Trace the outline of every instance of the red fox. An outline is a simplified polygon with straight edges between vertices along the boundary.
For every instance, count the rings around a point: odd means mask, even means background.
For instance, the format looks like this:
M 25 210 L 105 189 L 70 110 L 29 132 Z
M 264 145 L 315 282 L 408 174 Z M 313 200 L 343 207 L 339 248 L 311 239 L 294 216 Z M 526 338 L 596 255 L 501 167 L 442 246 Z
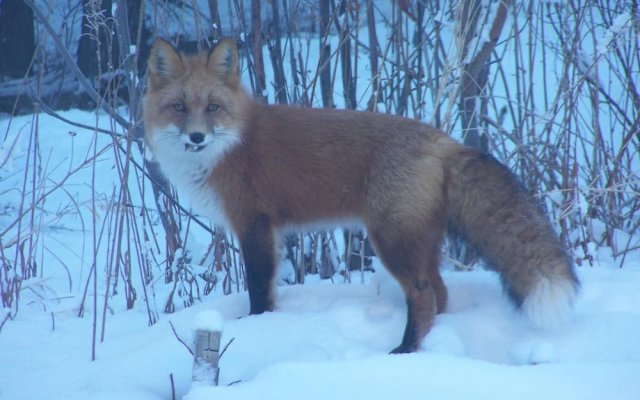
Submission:
M 393 353 L 415 352 L 433 323 L 435 314 L 445 310 L 448 294 L 439 271 L 441 247 L 447 231 L 457 233 L 477 249 L 500 275 L 505 290 L 516 306 L 542 326 L 556 323 L 568 315 L 579 284 L 569 257 L 537 203 L 523 190 L 511 172 L 491 157 L 464 147 L 437 129 L 418 121 L 377 113 L 262 105 L 250 98 L 241 87 L 237 46 L 232 39 L 222 39 L 212 51 L 188 55 L 178 51 L 168 42 L 159 38 L 153 43 L 148 64 L 148 87 L 144 103 L 145 137 L 164 174 L 179 190 L 188 194 L 196 210 L 212 218 L 215 224 L 231 229 L 239 239 L 245 265 L 251 315 L 274 310 L 275 238 L 281 230 L 320 222 L 361 221 L 366 227 L 378 257 L 404 289 L 408 311 L 403 339 Z

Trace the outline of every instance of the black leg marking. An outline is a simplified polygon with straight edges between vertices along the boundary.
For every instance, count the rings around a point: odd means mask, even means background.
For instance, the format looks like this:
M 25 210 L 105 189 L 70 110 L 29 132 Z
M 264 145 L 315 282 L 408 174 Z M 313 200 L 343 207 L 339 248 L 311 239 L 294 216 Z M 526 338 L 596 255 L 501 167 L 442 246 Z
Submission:
M 422 288 L 416 288 L 407 295 L 407 321 L 402 341 L 400 345 L 390 352 L 393 354 L 408 353 L 417 351 L 426 333 L 430 330 L 433 323 L 436 311 L 436 300 L 433 287 L 428 285 Z
M 246 231 L 241 240 L 241 244 L 245 265 L 246 280 L 249 292 L 251 314 L 258 314 L 268 311 L 272 311 L 274 306 L 272 287 L 273 280 L 275 272 L 275 264 L 273 231 L 267 215 L 261 215 L 257 217 Z

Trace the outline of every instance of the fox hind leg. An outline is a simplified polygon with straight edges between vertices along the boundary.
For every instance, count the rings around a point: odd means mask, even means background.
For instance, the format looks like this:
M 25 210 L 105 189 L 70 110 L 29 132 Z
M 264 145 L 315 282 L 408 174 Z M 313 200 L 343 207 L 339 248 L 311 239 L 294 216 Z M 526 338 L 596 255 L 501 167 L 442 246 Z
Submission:
M 438 314 L 442 313 L 445 311 L 448 298 L 448 294 L 447 289 L 441 276 L 439 268 L 439 256 L 434 267 L 429 266 L 428 270 L 429 280 L 435 291 L 436 299 L 436 309 Z
M 404 290 L 407 306 L 407 322 L 401 344 L 392 351 L 392 353 L 409 353 L 418 349 L 422 340 L 431 327 L 436 313 L 444 310 L 447 298 L 446 289 L 439 273 L 440 250 L 444 234 L 444 229 L 431 229 L 425 236 L 425 231 L 421 228 L 419 233 L 407 232 L 398 235 L 398 228 L 386 230 L 369 228 L 369 233 L 378 255 L 385 266 L 399 282 Z

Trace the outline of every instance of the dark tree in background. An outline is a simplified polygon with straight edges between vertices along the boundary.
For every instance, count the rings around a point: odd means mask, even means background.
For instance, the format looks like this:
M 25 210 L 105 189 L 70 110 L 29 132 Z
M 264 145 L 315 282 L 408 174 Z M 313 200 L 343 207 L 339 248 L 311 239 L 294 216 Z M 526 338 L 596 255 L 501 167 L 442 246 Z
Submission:
M 319 0 L 320 16 L 320 36 L 326 39 L 320 40 L 320 54 L 318 70 L 320 81 L 322 100 L 323 107 L 328 108 L 333 108 L 334 106 L 332 95 L 331 72 L 329 65 L 331 54 L 331 47 L 327 40 L 330 29 L 330 0 Z
M 22 78 L 28 73 L 33 73 L 29 69 L 35 50 L 34 24 L 33 13 L 30 7 L 29 7 L 21 1 L 11 0 L 0 1 L 0 75 L 7 76 L 13 78 Z
M 510 1 L 506 0 L 499 2 L 498 10 L 492 22 L 485 17 L 489 12 L 483 9 L 491 6 L 479 0 L 464 0 L 458 16 L 457 34 L 463 61 L 463 68 L 461 80 L 460 101 L 460 108 L 465 145 L 485 153 L 489 152 L 489 147 L 487 133 L 482 129 L 481 122 L 487 113 L 487 95 L 486 91 L 489 75 L 490 58 L 499 38 L 505 22 Z M 480 33 L 479 24 L 487 24 L 491 24 L 488 41 L 482 40 L 474 40 Z M 471 49 L 471 43 L 475 43 L 477 47 Z M 468 57 L 470 52 L 473 57 Z
M 118 11 L 115 16 L 118 27 L 122 30 L 118 36 L 120 40 L 119 44 L 121 49 L 127 49 L 129 45 L 136 45 L 139 52 L 137 59 L 136 67 L 139 75 L 142 76 L 146 68 L 146 64 L 150 50 L 150 45 L 152 34 L 150 27 L 145 24 L 143 8 L 145 2 L 141 0 L 118 0 Z M 128 27 L 128 40 L 123 42 L 124 33 Z M 120 54 L 124 59 L 128 53 L 123 50 Z M 118 14 L 122 14 L 123 12 L 127 14 L 123 16 Z M 123 2 L 125 6 L 120 6 Z M 125 64 L 125 68 L 130 67 Z

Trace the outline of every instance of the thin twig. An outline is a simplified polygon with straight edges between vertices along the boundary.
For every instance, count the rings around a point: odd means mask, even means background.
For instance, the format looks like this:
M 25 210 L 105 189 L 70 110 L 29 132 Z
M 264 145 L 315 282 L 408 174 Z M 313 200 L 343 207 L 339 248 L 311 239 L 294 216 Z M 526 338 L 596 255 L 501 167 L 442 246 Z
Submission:
M 231 338 L 227 344 L 225 346 L 221 352 L 219 356 L 221 358 L 225 353 L 229 346 L 234 342 L 235 338 L 236 337 L 232 338 Z
M 2 331 L 2 329 L 5 324 L 11 317 L 11 312 L 7 312 L 6 316 L 4 318 L 0 324 L 0 334 Z
M 171 390 L 172 396 L 172 400 L 176 400 L 175 382 L 174 381 L 173 373 L 170 373 L 169 377 L 170 377 Z
M 184 345 L 184 346 L 189 352 L 193 357 L 194 353 L 193 351 L 187 343 L 180 338 L 174 326 L 170 320 L 169 323 L 174 334 L 174 335 L 179 342 Z

